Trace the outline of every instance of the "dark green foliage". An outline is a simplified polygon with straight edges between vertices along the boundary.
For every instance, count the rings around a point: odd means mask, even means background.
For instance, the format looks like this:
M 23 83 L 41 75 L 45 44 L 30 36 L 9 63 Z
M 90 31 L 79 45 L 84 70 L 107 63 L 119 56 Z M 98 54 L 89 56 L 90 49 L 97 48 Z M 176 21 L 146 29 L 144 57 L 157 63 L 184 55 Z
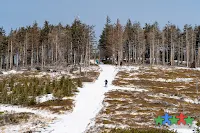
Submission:
M 77 85 L 78 87 L 82 87 L 82 82 L 80 78 L 78 78 L 77 81 Z
M 25 77 L 21 76 L 17 75 L 19 76 L 14 76 L 8 77 L 4 80 L 0 82 L 0 103 L 7 104 L 22 105 L 31 106 L 29 105 L 34 105 L 36 104 L 35 97 L 40 95 L 49 94 L 53 93 L 54 96 L 60 99 L 66 96 L 70 96 L 74 95 L 75 92 L 77 92 L 77 86 L 79 86 L 83 83 L 80 81 L 78 82 L 75 80 L 70 79 L 63 76 L 60 80 L 55 80 L 51 81 L 49 78 L 45 77 L 40 78 L 32 77 Z
M 105 63 L 103 64 L 112 64 L 112 60 L 106 60 L 101 62 Z
M 106 21 L 105 28 L 104 28 L 100 37 L 99 44 L 100 49 L 102 49 L 101 52 L 102 55 L 104 55 L 106 60 L 112 56 L 112 45 L 109 39 L 110 39 L 110 32 L 112 29 L 112 27 L 111 22 L 109 17 L 107 15 Z
M 150 129 L 146 128 L 148 129 L 113 129 L 109 132 L 102 132 L 105 133 L 175 133 L 175 132 L 167 130 L 160 129 L 156 129 L 152 128 Z

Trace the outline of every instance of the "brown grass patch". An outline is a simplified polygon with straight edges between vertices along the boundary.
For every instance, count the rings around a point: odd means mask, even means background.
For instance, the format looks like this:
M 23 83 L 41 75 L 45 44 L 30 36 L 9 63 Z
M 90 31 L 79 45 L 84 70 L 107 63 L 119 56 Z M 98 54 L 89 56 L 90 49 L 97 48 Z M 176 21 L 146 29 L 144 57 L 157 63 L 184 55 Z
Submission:
M 78 78 L 83 82 L 93 82 L 99 77 L 100 73 L 98 72 L 91 71 L 89 72 L 85 73 L 87 72 L 81 72 L 81 77 Z M 75 79 L 77 79 L 76 77 Z
M 142 92 L 115 90 L 117 91 L 112 91 L 107 93 L 104 102 L 106 106 L 102 109 L 100 113 L 97 117 L 96 119 L 97 119 L 96 123 L 100 124 L 104 124 L 108 121 L 110 122 L 108 123 L 116 126 L 119 125 L 130 126 L 128 127 L 139 128 L 143 128 L 146 122 L 147 124 L 148 122 L 148 127 L 155 127 L 154 119 L 158 116 L 163 116 L 166 111 L 170 111 L 170 115 L 179 115 L 180 112 L 182 112 L 186 115 L 190 115 L 196 118 L 195 119 L 195 120 L 199 120 L 198 116 L 200 117 L 199 113 L 197 112 L 200 112 L 200 105 L 190 104 L 184 101 L 171 98 L 167 97 L 159 97 L 161 98 L 157 99 L 154 97 L 148 96 L 149 92 Z M 106 122 L 101 122 L 106 119 Z
M 54 113 L 61 113 L 63 111 L 67 111 L 72 110 L 74 105 L 73 100 L 69 99 L 65 100 L 52 100 L 37 104 L 37 105 L 32 106 L 33 108 L 37 108 L 49 110 L 53 112 Z

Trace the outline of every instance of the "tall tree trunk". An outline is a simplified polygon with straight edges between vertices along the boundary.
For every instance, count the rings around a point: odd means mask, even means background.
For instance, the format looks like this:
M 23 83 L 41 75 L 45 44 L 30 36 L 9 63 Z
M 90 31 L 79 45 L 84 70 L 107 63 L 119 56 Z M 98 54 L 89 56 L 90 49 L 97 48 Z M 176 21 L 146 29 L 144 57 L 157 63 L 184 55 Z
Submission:
M 32 38 L 32 42 L 31 51 L 31 67 L 33 67 L 34 55 L 33 40 L 33 36 Z
M 17 71 L 19 68 L 19 49 L 17 48 L 16 61 Z
M 195 62 L 194 61 L 194 52 L 195 54 L 194 47 L 194 35 L 192 30 L 192 39 L 191 52 L 192 56 L 191 54 L 191 63 Z
M 171 66 L 175 65 L 174 64 L 174 45 L 172 33 L 171 31 L 171 53 L 170 51 L 171 55 L 171 60 L 170 63 L 171 61 Z
M 187 67 L 189 67 L 189 60 L 190 58 L 189 59 L 190 53 L 189 49 L 190 50 L 189 46 L 188 35 L 188 30 L 186 30 L 186 44 L 187 58 Z
M 56 53 L 55 57 L 56 59 L 55 58 L 56 62 L 56 67 L 58 64 L 58 35 L 56 35 Z
M 153 30 L 153 34 L 152 47 L 152 54 L 153 64 L 154 66 L 155 60 L 155 38 L 154 27 Z
M 3 55 L 1 50 L 1 66 L 0 68 L 2 71 L 3 67 Z
M 152 65 L 152 42 L 150 42 L 150 65 Z
M 54 43 L 52 43 L 51 50 L 51 64 L 54 65 L 55 65 L 54 62 L 54 47 L 53 49 L 54 44 L 53 46 Z M 53 40 L 53 42 L 54 42 L 54 41 Z
M 179 67 L 180 63 L 180 51 L 181 53 L 180 44 L 180 36 L 178 39 L 178 51 L 177 64 Z
M 39 45 L 37 45 L 37 65 L 39 65 Z
M 10 69 L 12 69 L 13 63 L 13 52 L 12 39 L 11 41 L 11 45 L 9 46 L 11 46 L 10 59 Z
M 142 43 L 143 43 L 143 66 L 145 63 L 145 55 L 146 51 L 145 42 L 145 38 Z
M 157 62 L 156 60 L 158 66 L 160 63 L 160 43 L 159 38 L 157 44 L 156 56 Z
M 200 41 L 198 44 L 198 58 L 197 56 L 198 64 L 198 68 L 200 65 Z
M 27 51 L 28 39 L 28 34 L 26 32 L 26 37 L 25 50 L 25 67 L 27 67 Z
M 41 65 L 42 67 L 42 71 L 44 67 L 44 46 L 43 45 L 44 45 L 42 41 L 42 53 L 41 52 L 42 56 L 41 54 L 42 58 Z
M 165 64 L 165 42 L 164 31 L 162 34 L 162 62 L 164 66 Z
M 7 57 L 6 70 L 10 69 L 9 68 L 9 42 L 8 45 Z
M 183 37 L 181 37 L 180 50 L 181 48 L 181 57 L 180 61 L 181 59 L 181 64 L 182 64 L 184 60 L 184 56 L 183 43 Z

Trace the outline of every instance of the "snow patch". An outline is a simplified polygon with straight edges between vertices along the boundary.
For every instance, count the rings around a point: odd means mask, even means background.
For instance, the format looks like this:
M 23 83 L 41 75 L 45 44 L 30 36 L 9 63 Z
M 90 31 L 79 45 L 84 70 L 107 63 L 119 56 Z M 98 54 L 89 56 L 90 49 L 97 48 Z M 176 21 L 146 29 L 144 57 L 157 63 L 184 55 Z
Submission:
M 52 95 L 54 94 L 48 94 L 41 96 L 37 96 L 36 98 L 36 102 L 39 103 L 45 102 L 51 100 L 55 100 L 56 98 Z

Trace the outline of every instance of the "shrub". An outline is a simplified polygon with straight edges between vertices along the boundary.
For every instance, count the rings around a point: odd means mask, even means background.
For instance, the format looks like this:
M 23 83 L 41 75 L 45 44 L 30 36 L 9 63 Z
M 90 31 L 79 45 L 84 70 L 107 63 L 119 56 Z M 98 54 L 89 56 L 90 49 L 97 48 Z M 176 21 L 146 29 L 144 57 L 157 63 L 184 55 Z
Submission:
M 133 129 L 112 129 L 111 131 L 107 132 L 102 132 L 105 133 L 175 133 L 175 132 L 167 130 L 161 129 L 150 128 L 148 129 L 149 128 L 145 129 L 135 129 L 131 128 Z
M 53 93 L 54 95 L 55 96 L 61 99 L 62 98 L 66 96 L 72 96 L 77 90 L 77 85 L 81 86 L 81 81 L 78 81 L 78 83 L 75 81 L 68 78 L 63 77 L 59 80 L 55 80 L 51 81 L 49 78 L 45 77 L 40 78 L 32 77 L 26 78 L 28 77 L 18 76 L 9 77 L 8 79 L 1 81 L 0 82 L 0 103 L 6 104 L 23 105 L 28 105 L 28 106 L 36 104 L 35 101 L 35 97 L 38 96 L 45 94 L 49 94 Z
M 103 64 L 112 64 L 112 60 L 106 60 L 101 62 L 105 63 Z

